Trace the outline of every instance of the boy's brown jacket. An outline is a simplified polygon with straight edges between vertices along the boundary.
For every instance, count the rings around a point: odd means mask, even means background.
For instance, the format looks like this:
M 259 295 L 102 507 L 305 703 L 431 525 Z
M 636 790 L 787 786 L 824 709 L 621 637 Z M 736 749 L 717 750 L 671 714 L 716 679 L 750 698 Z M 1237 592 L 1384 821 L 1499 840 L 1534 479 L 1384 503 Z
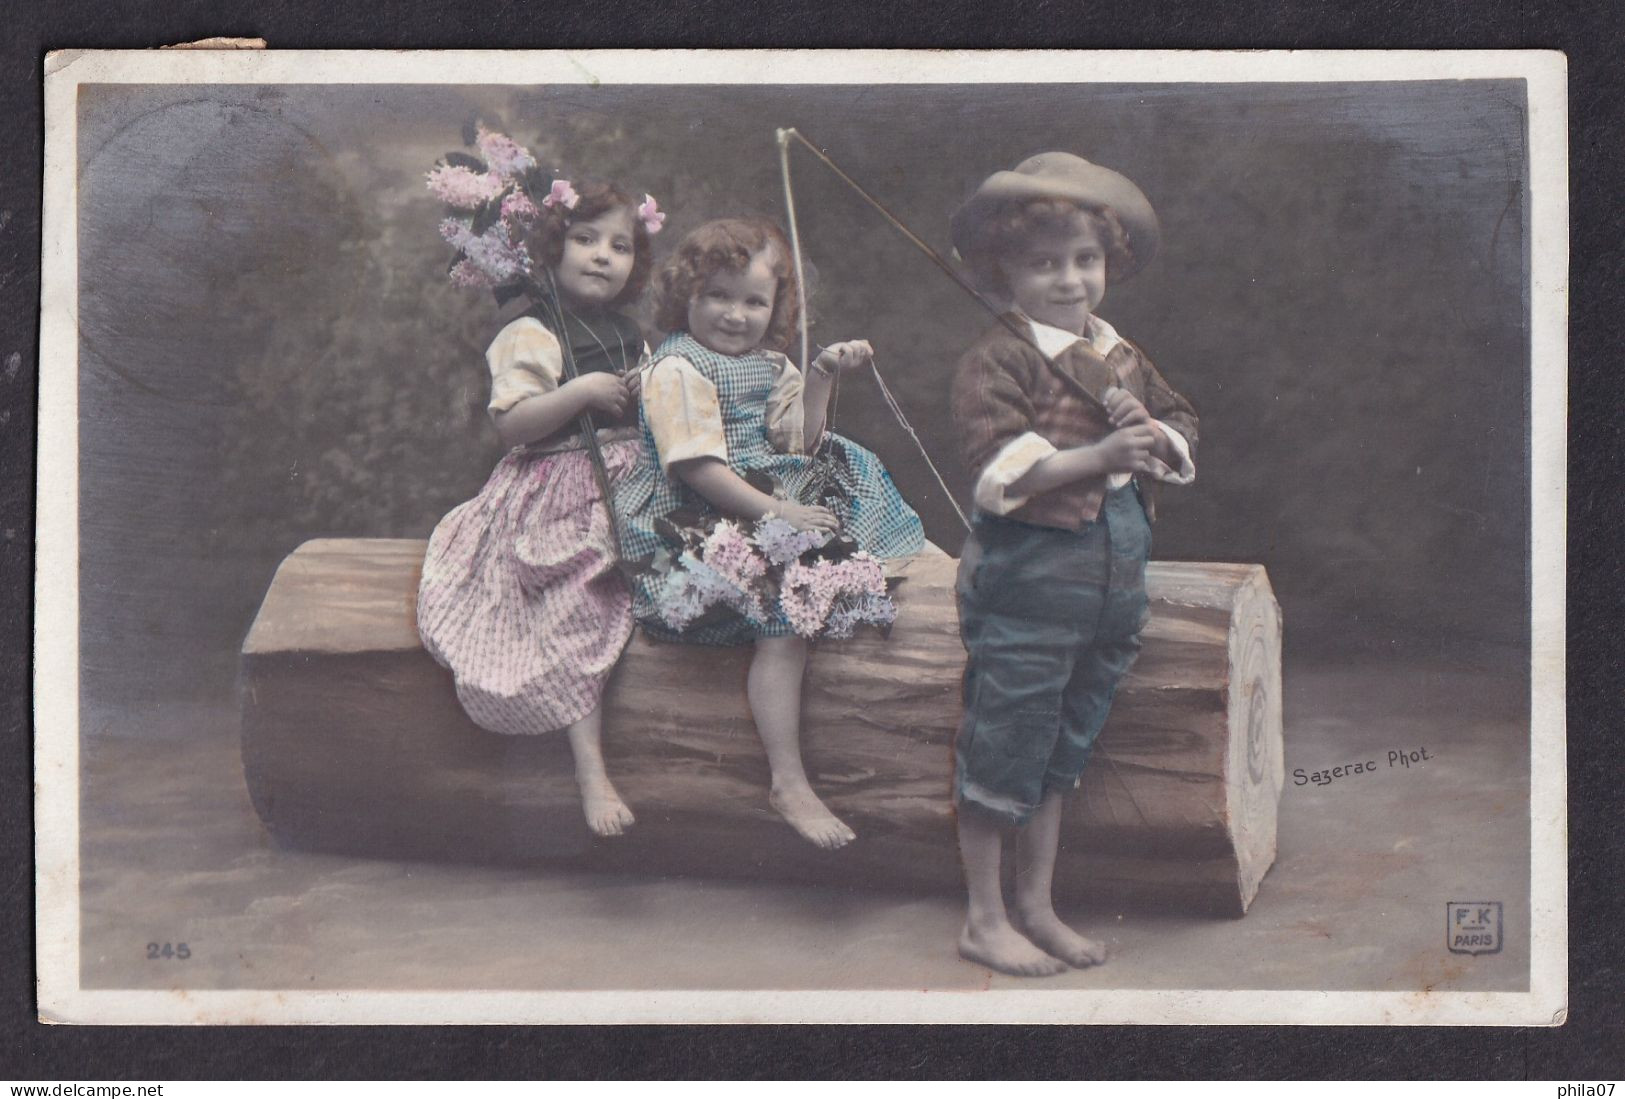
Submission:
M 1036 348 L 1000 325 L 985 333 L 961 358 L 953 381 L 951 403 L 963 454 L 975 477 L 1010 442 L 1031 431 L 1061 450 L 1099 442 L 1113 430 L 1103 411 L 1056 377 Z M 1184 436 L 1194 459 L 1199 421 L 1192 405 L 1170 387 L 1144 353 L 1124 339 L 1103 356 L 1082 339 L 1056 357 L 1056 363 L 1092 393 L 1101 394 L 1112 384 L 1126 389 L 1144 404 L 1152 417 Z M 1064 529 L 1079 529 L 1097 517 L 1106 489 L 1106 476 L 1071 483 L 1035 496 L 1008 513 L 1007 518 Z M 1149 517 L 1154 518 L 1156 481 L 1146 474 L 1136 474 Z M 1027 322 L 1017 314 L 1009 316 L 1020 327 Z

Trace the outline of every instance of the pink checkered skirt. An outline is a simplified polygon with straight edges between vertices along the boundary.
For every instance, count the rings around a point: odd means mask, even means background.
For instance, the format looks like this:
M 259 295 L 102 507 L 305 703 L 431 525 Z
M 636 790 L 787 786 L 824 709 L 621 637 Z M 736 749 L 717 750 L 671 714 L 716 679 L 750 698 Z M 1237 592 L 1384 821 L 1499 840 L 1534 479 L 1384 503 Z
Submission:
M 453 672 L 460 702 L 472 720 L 488 730 L 512 734 L 541 734 L 567 726 L 591 712 L 633 629 L 628 587 L 615 568 L 608 522 L 589 457 L 582 449 L 542 455 L 520 449 L 509 452 L 497 465 L 478 497 L 454 509 L 438 524 L 430 540 L 419 591 L 417 615 L 419 634 L 430 655 Z M 640 442 L 605 443 L 603 452 L 613 485 L 642 459 Z

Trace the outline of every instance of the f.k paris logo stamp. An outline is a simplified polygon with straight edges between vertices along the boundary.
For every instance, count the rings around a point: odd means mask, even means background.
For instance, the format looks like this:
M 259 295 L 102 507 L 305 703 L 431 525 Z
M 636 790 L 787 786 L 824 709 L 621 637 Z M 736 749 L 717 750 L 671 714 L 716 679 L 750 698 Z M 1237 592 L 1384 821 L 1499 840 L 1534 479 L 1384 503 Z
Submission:
M 1502 948 L 1502 902 L 1447 902 L 1447 945 L 1450 952 L 1476 955 L 1499 953 Z

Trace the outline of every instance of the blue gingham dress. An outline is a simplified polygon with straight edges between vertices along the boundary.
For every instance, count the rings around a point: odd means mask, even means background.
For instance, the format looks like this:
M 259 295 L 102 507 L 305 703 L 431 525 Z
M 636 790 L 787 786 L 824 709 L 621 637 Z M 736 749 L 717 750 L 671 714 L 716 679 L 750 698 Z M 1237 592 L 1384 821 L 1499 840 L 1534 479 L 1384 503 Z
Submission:
M 757 351 L 730 357 L 707 349 L 684 331 L 670 335 L 654 352 L 653 362 L 674 354 L 688 360 L 717 390 L 730 469 L 739 474 L 759 470 L 779 478 L 787 496 L 806 501 L 818 473 L 811 455 L 779 452 L 770 441 L 767 426 L 767 400 L 778 372 L 772 359 Z M 917 554 L 925 544 L 920 518 L 904 501 L 877 455 L 841 436 L 829 432 L 823 445 L 834 455 L 833 473 L 849 500 L 836 508 L 842 531 L 866 551 L 882 559 Z M 664 474 L 645 406 L 640 417 L 645 453 L 639 466 L 615 487 L 625 555 L 634 562 L 664 548 L 676 554 L 681 548 L 666 541 L 654 527 L 655 520 L 683 507 L 714 516 L 717 510 L 678 478 Z M 660 621 L 652 601 L 662 577 L 640 577 L 633 585 L 633 611 L 645 631 L 660 639 L 712 645 L 733 645 L 794 634 L 788 622 L 776 614 L 764 625 L 754 625 L 741 619 L 674 632 Z

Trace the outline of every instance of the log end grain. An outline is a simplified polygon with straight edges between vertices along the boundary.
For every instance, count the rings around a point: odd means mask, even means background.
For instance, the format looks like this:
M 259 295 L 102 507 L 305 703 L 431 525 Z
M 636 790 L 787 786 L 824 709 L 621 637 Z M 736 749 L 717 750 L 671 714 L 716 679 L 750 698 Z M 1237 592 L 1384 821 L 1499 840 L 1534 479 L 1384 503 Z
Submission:
M 1276 853 L 1277 810 L 1284 783 L 1284 762 L 1281 673 L 1282 615 L 1262 566 L 1255 566 L 1233 604 L 1229 635 L 1231 675 L 1228 724 L 1232 732 L 1226 766 L 1228 805 L 1238 864 L 1238 884 L 1243 909 L 1250 904 Z

